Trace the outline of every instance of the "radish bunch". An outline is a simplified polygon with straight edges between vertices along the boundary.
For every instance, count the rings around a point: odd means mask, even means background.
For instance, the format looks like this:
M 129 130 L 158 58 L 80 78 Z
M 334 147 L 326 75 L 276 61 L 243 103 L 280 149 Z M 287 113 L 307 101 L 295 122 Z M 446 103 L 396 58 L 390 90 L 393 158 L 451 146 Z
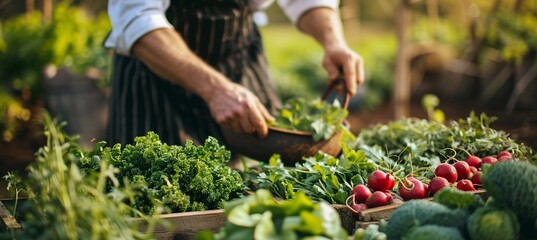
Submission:
M 451 164 L 447 163 L 443 163 L 437 166 L 435 170 L 435 178 L 432 179 L 430 183 L 429 195 L 432 196 L 438 191 L 443 188 L 453 186 L 462 191 L 475 191 L 477 186 L 481 186 L 481 178 L 483 174 L 481 171 L 483 164 L 494 164 L 500 161 L 507 161 L 512 160 L 512 155 L 507 151 L 502 151 L 496 156 L 486 156 L 482 158 L 471 154 L 463 161 L 458 161 Z
M 354 211 L 358 212 L 365 209 L 375 207 L 387 205 L 391 203 L 393 199 L 391 191 L 394 187 L 396 182 L 395 178 L 392 174 L 379 170 L 374 170 L 368 177 L 367 181 L 367 185 L 361 184 L 354 186 L 351 195 L 348 199 L 352 199 L 351 207 Z

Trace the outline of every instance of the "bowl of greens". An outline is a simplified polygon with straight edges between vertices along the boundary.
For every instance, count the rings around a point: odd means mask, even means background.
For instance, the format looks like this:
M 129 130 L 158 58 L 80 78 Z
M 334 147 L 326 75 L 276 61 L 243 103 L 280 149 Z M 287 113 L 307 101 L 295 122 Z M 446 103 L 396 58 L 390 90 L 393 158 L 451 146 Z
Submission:
M 254 134 L 238 133 L 230 129 L 223 129 L 223 135 L 228 148 L 232 151 L 260 161 L 267 162 L 274 154 L 278 154 L 285 165 L 291 166 L 308 156 L 312 156 L 320 151 L 336 157 L 341 151 L 340 139 L 344 131 L 348 131 L 349 124 L 344 120 L 348 114 L 347 108 L 350 96 L 347 92 L 343 79 L 339 79 L 331 83 L 321 98 L 310 100 L 299 98 L 293 98 L 285 102 L 275 115 L 276 120 L 269 123 L 269 131 L 267 137 L 261 138 Z M 332 101 L 327 100 L 332 97 Z

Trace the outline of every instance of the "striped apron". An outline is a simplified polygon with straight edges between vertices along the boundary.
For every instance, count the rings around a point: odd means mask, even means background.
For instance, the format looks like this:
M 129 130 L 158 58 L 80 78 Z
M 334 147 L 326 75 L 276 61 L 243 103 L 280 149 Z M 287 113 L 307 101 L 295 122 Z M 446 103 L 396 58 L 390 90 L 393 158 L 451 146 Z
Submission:
M 149 131 L 155 131 L 166 144 L 183 145 L 188 139 L 199 145 L 209 136 L 213 136 L 225 145 L 219 126 L 212 117 L 206 104 L 197 96 L 159 77 L 152 72 L 141 62 L 134 58 L 115 54 L 112 75 L 112 87 L 107 135 L 107 140 L 110 145 L 117 143 L 125 144 L 133 143 L 135 137 L 144 135 Z M 166 15 L 170 22 L 184 39 L 192 51 L 231 80 L 244 86 L 252 91 L 271 112 L 280 104 L 273 83 L 268 75 L 267 62 L 263 52 L 261 39 L 257 28 L 253 21 L 247 0 L 172 0 Z

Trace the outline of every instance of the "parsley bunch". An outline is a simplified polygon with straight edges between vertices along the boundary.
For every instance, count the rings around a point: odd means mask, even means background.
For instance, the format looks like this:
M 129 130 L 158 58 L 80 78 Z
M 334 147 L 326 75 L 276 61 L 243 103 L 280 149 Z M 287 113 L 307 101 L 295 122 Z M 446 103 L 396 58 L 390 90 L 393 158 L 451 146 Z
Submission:
M 168 145 L 161 142 L 158 135 L 150 131 L 146 136 L 135 137 L 135 145 L 128 144 L 122 149 L 120 144 L 116 144 L 112 147 L 105 147 L 105 142 L 98 143 L 92 151 L 79 162 L 83 169 L 91 170 L 96 168 L 99 161 L 105 161 L 119 169 L 118 179 L 126 179 L 136 186 L 141 185 L 146 187 L 139 188 L 140 194 L 134 198 L 133 206 L 145 213 L 151 213 L 156 205 L 163 205 L 171 212 L 180 212 L 222 208 L 225 201 L 241 196 L 245 189 L 242 178 L 239 173 L 225 165 L 230 159 L 230 152 L 224 146 L 220 146 L 215 138 L 209 137 L 203 145 L 195 146 L 190 140 L 183 146 Z

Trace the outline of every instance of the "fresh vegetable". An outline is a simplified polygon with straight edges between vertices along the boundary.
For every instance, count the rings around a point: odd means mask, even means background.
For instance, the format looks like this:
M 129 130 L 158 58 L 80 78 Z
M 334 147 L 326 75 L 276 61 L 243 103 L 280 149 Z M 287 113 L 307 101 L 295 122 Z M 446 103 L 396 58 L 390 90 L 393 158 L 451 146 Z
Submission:
M 424 226 L 419 226 L 412 229 L 405 234 L 402 238 L 404 240 L 460 240 L 464 240 L 464 238 L 460 231 L 456 228 L 452 227 L 441 226 L 435 225 L 422 225 Z
M 470 166 L 467 162 L 463 161 L 458 161 L 454 163 L 453 164 L 457 172 L 457 180 L 465 179 L 469 177 L 471 175 L 471 171 Z
M 313 139 L 317 141 L 329 139 L 338 129 L 345 127 L 343 124 L 343 120 L 347 117 L 348 113 L 347 109 L 342 108 L 340 103 L 336 100 L 331 104 L 321 100 L 322 99 L 308 100 L 301 98 L 293 98 L 286 101 L 282 107 L 275 115 L 275 121 L 268 123 L 272 126 L 292 130 L 299 130 L 313 133 Z
M 449 181 L 447 182 L 454 183 L 458 180 L 457 170 L 454 166 L 448 163 L 442 163 L 436 167 L 435 172 L 434 172 L 436 176 L 445 178 L 445 179 Z
M 98 168 L 98 164 L 103 161 L 118 168 L 118 179 L 125 179 L 134 184 L 142 184 L 147 187 L 138 189 L 142 192 L 133 199 L 132 205 L 144 213 L 152 213 L 154 209 L 154 202 L 161 204 L 168 208 L 168 212 L 180 212 L 222 208 L 225 201 L 241 196 L 246 191 L 241 175 L 236 171 L 229 168 L 226 164 L 230 158 L 230 152 L 220 145 L 215 138 L 209 137 L 203 145 L 195 146 L 190 140 L 183 146 L 168 145 L 161 142 L 158 135 L 153 132 L 148 132 L 146 136 L 135 137 L 135 145 L 128 144 L 122 149 L 120 144 L 116 144 L 112 147 L 105 147 L 105 142 L 99 142 L 91 152 L 80 160 L 80 166 L 89 173 Z
M 342 146 L 342 154 L 338 158 L 318 152 L 315 156 L 305 158 L 303 162 L 296 164 L 294 168 L 285 168 L 279 156 L 275 155 L 269 160 L 269 164 L 262 167 L 258 172 L 252 171 L 248 182 L 248 186 L 253 189 L 269 189 L 274 195 L 283 199 L 290 199 L 294 197 L 297 192 L 304 192 L 307 196 L 316 201 L 323 200 L 332 204 L 346 204 L 347 197 L 351 196 L 353 187 L 358 184 L 365 184 L 366 182 L 364 178 L 376 169 L 377 165 L 365 157 L 363 152 L 350 149 L 344 144 Z
M 430 181 L 429 186 L 429 195 L 434 196 L 436 192 L 437 192 L 442 189 L 448 187 L 450 187 L 450 184 L 445 178 L 441 177 L 435 177 Z
M 454 209 L 463 209 L 472 212 L 476 209 L 481 207 L 485 204 L 482 198 L 475 194 L 467 192 L 461 191 L 455 188 L 444 188 L 437 192 L 434 196 L 433 201 L 441 204 L 447 207 Z
M 366 199 L 372 195 L 372 193 L 370 190 L 366 185 L 362 184 L 359 184 L 355 186 L 354 187 L 351 194 L 355 195 L 354 196 L 354 201 L 358 203 L 364 203 Z
M 480 168 L 482 163 L 482 159 L 476 156 L 471 155 L 467 157 L 465 161 L 471 166 L 477 169 L 479 169 Z
M 354 236 L 354 240 L 386 240 L 387 238 L 386 234 L 380 231 L 379 230 L 379 225 L 371 224 L 372 225 L 368 225 L 365 229 L 361 228 L 359 228 L 355 231 Z
M 368 177 L 367 181 L 367 185 L 372 189 L 376 191 L 385 191 L 390 190 L 394 187 L 395 183 L 395 179 L 393 175 L 384 172 L 380 170 L 374 170 Z
M 399 240 L 412 228 L 428 224 L 458 228 L 463 226 L 467 217 L 467 213 L 465 211 L 457 209 L 453 210 L 439 203 L 423 200 L 411 200 L 404 203 L 393 212 L 388 222 L 386 232 L 389 240 Z
M 352 203 L 351 207 L 355 212 L 359 212 L 363 210 L 368 209 L 368 206 L 364 203 Z
M 366 199 L 365 204 L 370 208 L 381 206 L 388 205 L 390 201 L 390 196 L 384 192 L 382 191 L 375 191 L 371 196 Z
M 484 187 L 497 205 L 512 210 L 518 217 L 523 227 L 533 226 L 537 218 L 537 188 L 535 184 L 537 183 L 537 166 L 525 162 L 517 161 L 505 161 L 492 165 L 484 174 L 482 180 Z
M 470 180 L 466 179 L 465 179 L 458 181 L 456 185 L 456 188 L 463 191 L 474 191 L 476 190 L 473 184 Z
M 377 163 L 382 163 L 398 167 L 388 167 L 396 172 L 403 170 L 402 176 L 410 174 L 412 170 L 429 168 L 434 169 L 447 159 L 464 160 L 470 155 L 477 156 L 497 155 L 501 151 L 509 151 L 515 159 L 524 160 L 530 160 L 533 155 L 533 151 L 530 147 L 518 143 L 509 137 L 508 133 L 491 128 L 490 124 L 496 119 L 485 114 L 479 115 L 472 113 L 466 118 L 444 123 L 413 118 L 407 118 L 391 122 L 387 124 L 379 124 L 370 128 L 362 129 L 351 147 L 365 152 L 368 158 Z M 431 171 L 414 171 L 414 176 L 430 178 L 434 177 Z M 479 158 L 474 164 L 468 161 L 469 165 L 479 168 Z
M 497 162 L 498 161 L 497 158 L 496 158 L 492 156 L 485 156 L 487 157 L 483 157 L 482 160 L 482 164 L 493 164 Z
M 219 239 L 324 239 L 347 240 L 348 234 L 341 226 L 340 218 L 336 210 L 324 202 L 316 203 L 306 197 L 304 193 L 298 193 L 294 199 L 277 202 L 275 201 L 269 191 L 261 189 L 254 194 L 244 198 L 234 200 L 226 204 L 225 211 L 226 223 L 217 234 L 201 234 L 196 238 L 200 240 Z
M 16 209 L 13 214 L 18 217 L 24 227 L 10 233 L 0 231 L 0 239 L 145 239 L 155 239 L 152 234 L 155 224 L 159 222 L 158 218 L 142 214 L 125 203 L 137 193 L 131 186 L 120 186 L 121 179 L 116 176 L 117 169 L 108 163 L 104 162 L 99 163 L 100 170 L 87 175 L 82 173 L 76 164 L 79 157 L 85 153 L 78 145 L 75 138 L 65 135 L 62 131 L 63 125 L 58 123 L 45 114 L 43 119 L 45 136 L 47 140 L 46 144 L 37 151 L 35 161 L 29 166 L 27 178 L 21 180 L 14 174 L 7 175 L 5 179 L 9 180 L 8 190 L 15 187 L 17 192 L 22 191 L 28 198 L 21 207 Z M 143 222 L 147 227 L 143 232 L 138 229 Z M 132 222 L 134 216 L 141 220 Z M 107 180 L 111 183 L 106 189 Z
M 478 184 L 481 185 L 482 183 L 482 179 L 481 181 L 483 174 L 481 171 L 477 171 L 479 172 L 474 173 L 470 179 L 470 180 L 474 185 Z
M 425 198 L 427 194 L 427 192 L 423 183 L 417 179 L 411 176 L 406 178 L 404 182 L 399 187 L 399 195 L 405 200 L 418 199 Z
M 483 239 L 492 240 L 517 240 L 519 235 L 520 227 L 516 216 L 510 209 L 500 209 L 492 207 L 483 207 L 476 210 L 468 219 L 467 226 L 468 232 L 472 240 L 479 240 Z
M 502 152 L 498 153 L 497 158 L 499 159 L 503 157 L 505 157 L 507 159 L 512 159 L 512 156 L 510 152 L 506 151 L 500 151 Z

